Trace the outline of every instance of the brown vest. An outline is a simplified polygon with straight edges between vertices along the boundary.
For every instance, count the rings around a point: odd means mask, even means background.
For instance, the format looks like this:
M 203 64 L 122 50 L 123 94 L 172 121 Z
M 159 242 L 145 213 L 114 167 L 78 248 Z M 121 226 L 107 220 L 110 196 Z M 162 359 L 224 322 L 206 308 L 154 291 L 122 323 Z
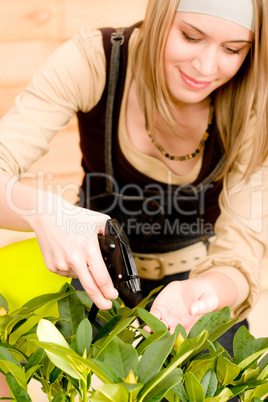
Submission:
M 181 248 L 201 240 L 205 240 L 213 234 L 214 224 L 219 214 L 218 198 L 222 187 L 222 181 L 215 182 L 214 178 L 221 169 L 224 163 L 223 150 L 214 118 L 210 134 L 205 146 L 202 166 L 196 181 L 186 186 L 173 186 L 158 182 L 144 175 L 135 169 L 127 160 L 120 149 L 118 137 L 118 128 L 119 116 L 124 87 L 128 54 L 128 40 L 135 26 L 126 29 L 124 42 L 121 47 L 118 85 L 114 89 L 115 96 L 112 119 L 112 132 L 110 140 L 110 147 L 107 154 L 107 137 L 105 141 L 105 122 L 109 81 L 108 79 L 102 96 L 98 104 L 88 113 L 77 112 L 80 135 L 80 144 L 83 156 L 82 163 L 85 174 L 80 193 L 80 205 L 89 208 L 106 213 L 120 221 L 130 239 L 132 250 L 138 252 L 165 252 Z M 110 73 L 111 35 L 115 30 L 111 28 L 103 28 L 102 33 L 107 65 L 106 73 L 108 78 Z M 107 172 L 107 161 L 110 157 L 111 171 Z

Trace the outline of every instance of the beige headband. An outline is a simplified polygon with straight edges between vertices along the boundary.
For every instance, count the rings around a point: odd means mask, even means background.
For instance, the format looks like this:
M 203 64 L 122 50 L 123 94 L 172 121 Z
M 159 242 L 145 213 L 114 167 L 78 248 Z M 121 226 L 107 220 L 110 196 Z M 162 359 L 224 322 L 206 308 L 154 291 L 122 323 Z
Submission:
M 189 12 L 212 15 L 213 16 L 225 19 L 238 24 L 244 27 L 253 32 L 255 23 L 254 22 L 254 0 L 180 0 L 177 11 Z

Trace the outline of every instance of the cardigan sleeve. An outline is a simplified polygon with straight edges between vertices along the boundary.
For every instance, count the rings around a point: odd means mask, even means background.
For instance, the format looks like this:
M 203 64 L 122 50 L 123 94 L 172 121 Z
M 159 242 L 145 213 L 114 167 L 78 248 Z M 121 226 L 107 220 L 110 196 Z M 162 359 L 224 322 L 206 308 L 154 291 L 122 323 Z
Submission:
M 39 158 L 48 151 L 48 144 L 50 140 L 57 132 L 65 127 L 78 110 L 87 111 L 94 107 L 100 98 L 104 89 L 106 77 L 106 64 L 102 40 L 102 33 L 98 30 L 94 31 L 88 28 L 83 28 L 79 33 L 56 49 L 33 78 L 29 86 L 16 98 L 13 108 L 0 120 L 0 169 L 12 174 L 24 172 Z
M 254 138 L 254 118 L 252 118 L 250 128 L 240 157 L 232 171 L 225 177 L 222 191 L 220 195 L 219 202 L 221 212 L 215 224 L 215 240 L 210 244 L 208 255 L 202 262 L 195 267 L 191 273 L 191 278 L 205 271 L 220 271 L 230 276 L 236 284 L 238 289 L 238 300 L 232 308 L 232 312 L 235 317 L 244 318 L 255 304 L 259 296 L 260 288 L 260 272 L 261 260 L 267 251 L 268 241 L 268 159 L 247 181 L 243 177 L 249 160 Z

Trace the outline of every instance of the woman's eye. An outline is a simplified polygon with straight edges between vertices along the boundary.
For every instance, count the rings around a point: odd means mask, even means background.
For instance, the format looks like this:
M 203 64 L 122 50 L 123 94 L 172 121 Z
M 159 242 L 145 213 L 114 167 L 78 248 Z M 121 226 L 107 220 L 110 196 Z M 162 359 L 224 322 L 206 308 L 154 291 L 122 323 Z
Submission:
M 188 35 L 184 32 L 182 32 L 182 34 L 186 41 L 190 42 L 195 43 L 199 42 L 200 40 L 199 38 L 195 38 Z
M 230 54 L 234 54 L 239 55 L 241 53 L 241 49 L 236 50 L 234 49 L 226 48 L 226 51 Z

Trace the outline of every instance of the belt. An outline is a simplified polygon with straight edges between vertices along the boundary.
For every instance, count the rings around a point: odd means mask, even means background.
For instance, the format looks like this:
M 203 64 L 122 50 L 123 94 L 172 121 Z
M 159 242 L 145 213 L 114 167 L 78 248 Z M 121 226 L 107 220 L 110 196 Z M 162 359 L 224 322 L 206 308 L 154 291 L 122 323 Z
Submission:
M 201 259 L 207 256 L 208 249 L 208 245 L 201 241 L 199 242 L 178 250 L 164 253 L 148 254 L 144 254 L 133 252 L 134 259 L 137 269 L 139 277 L 145 279 L 157 280 L 161 279 L 165 276 L 187 271 L 191 270 Z M 209 243 L 215 239 L 215 235 L 209 239 Z

